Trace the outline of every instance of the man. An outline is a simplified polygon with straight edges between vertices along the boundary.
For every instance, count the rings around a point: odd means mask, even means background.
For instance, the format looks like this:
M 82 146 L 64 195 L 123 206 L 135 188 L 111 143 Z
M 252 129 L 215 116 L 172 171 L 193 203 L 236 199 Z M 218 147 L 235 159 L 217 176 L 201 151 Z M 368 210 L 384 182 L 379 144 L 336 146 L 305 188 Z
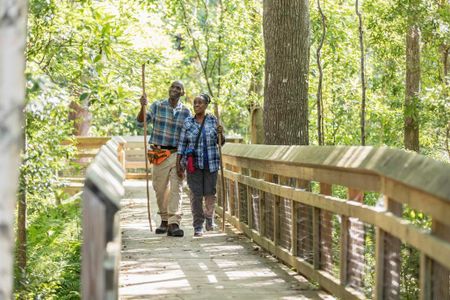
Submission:
M 152 125 L 149 143 L 154 148 L 158 148 L 171 151 L 171 155 L 159 165 L 153 165 L 152 173 L 153 179 L 153 185 L 156 195 L 159 212 L 161 219 L 161 224 L 155 231 L 156 234 L 163 234 L 167 232 L 168 236 L 182 237 L 184 233 L 180 227 L 181 215 L 181 204 L 182 178 L 178 176 L 176 165 L 176 154 L 180 133 L 186 118 L 191 116 L 189 109 L 181 103 L 180 97 L 184 95 L 184 85 L 179 81 L 174 81 L 169 88 L 169 99 L 153 102 L 146 113 L 142 107 L 148 103 L 145 93 L 140 100 L 142 106 L 137 118 L 138 124 L 142 127 L 145 113 L 147 122 Z

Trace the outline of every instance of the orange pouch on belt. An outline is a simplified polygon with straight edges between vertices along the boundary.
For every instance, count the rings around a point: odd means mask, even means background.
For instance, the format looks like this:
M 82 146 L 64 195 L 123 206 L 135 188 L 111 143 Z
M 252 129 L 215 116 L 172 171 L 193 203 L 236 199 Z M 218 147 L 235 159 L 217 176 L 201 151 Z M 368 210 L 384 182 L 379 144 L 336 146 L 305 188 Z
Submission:
M 148 150 L 147 157 L 148 155 L 148 159 L 151 164 L 158 165 L 160 164 L 171 155 L 171 151 L 170 150 L 162 149 L 151 149 L 153 150 Z

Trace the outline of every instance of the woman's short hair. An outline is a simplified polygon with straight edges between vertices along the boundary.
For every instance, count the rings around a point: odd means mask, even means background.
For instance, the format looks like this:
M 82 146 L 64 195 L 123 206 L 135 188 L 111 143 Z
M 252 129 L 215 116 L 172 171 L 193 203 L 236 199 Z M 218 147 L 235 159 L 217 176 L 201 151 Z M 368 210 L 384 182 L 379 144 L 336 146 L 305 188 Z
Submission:
M 211 99 L 209 95 L 204 93 L 202 93 L 198 96 L 200 97 L 207 103 L 205 104 L 209 104 L 211 101 Z

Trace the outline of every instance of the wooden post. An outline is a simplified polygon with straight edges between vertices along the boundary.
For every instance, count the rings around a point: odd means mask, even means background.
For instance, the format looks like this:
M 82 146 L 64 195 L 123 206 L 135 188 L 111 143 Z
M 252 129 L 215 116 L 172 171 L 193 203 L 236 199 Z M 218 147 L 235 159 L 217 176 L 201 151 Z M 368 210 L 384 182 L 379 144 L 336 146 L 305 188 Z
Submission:
M 341 215 L 340 241 L 340 284 L 343 286 L 347 285 L 348 281 L 348 253 L 349 231 L 349 218 L 345 216 Z
M 312 222 L 312 216 L 309 210 L 309 206 L 302 204 L 298 204 L 297 207 L 296 219 L 297 225 L 296 223 L 297 229 L 297 244 L 298 248 L 297 253 L 300 258 L 306 259 L 308 255 L 312 254 L 312 249 L 310 244 L 308 243 L 309 235 L 311 229 L 313 229 L 308 227 Z M 298 189 L 299 188 L 307 191 L 310 190 L 310 182 L 306 180 L 298 179 L 296 184 Z
M 449 285 L 450 271 L 435 261 L 422 254 L 421 259 L 421 279 L 420 277 L 421 292 L 420 299 L 450 300 Z M 432 235 L 450 242 L 450 226 L 449 226 L 437 221 L 432 221 Z
M 346 270 L 340 270 L 345 273 L 342 278 L 345 284 L 349 284 L 354 287 L 358 287 L 362 286 L 364 273 L 364 224 L 360 221 L 354 218 L 350 218 L 344 217 L 346 225 L 342 228 L 346 231 L 346 235 L 345 239 L 347 244 L 342 250 L 347 251 L 346 257 L 347 261 L 345 262 Z M 348 199 L 362 203 L 364 198 L 364 193 L 358 190 L 348 188 Z M 353 249 L 350 252 L 349 249 Z
M 312 225 L 313 243 L 313 266 L 316 270 L 320 268 L 320 212 L 321 210 L 319 208 L 313 207 Z
M 253 195 L 250 186 L 247 186 L 247 211 L 248 225 L 250 230 L 252 230 L 254 226 L 253 221 L 253 217 L 254 213 L 253 208 Z M 253 176 L 253 171 L 251 170 L 249 170 L 249 176 Z
M 291 216 L 292 220 L 291 237 L 291 254 L 295 257 L 297 256 L 298 238 L 298 225 L 297 221 L 298 215 L 298 206 L 296 201 L 292 200 L 291 201 Z
M 124 173 L 118 165 L 118 153 L 108 154 L 112 147 L 103 146 L 87 170 L 83 194 L 83 237 L 81 278 L 83 299 L 118 299 L 118 279 L 120 252 L 120 239 L 119 218 L 117 214 L 124 191 L 123 185 Z
M 378 228 L 376 228 L 376 249 L 375 253 L 376 261 L 375 290 L 374 288 L 375 295 L 375 299 L 400 299 L 400 290 L 401 252 L 401 241 Z M 386 211 L 392 212 L 395 216 L 401 216 L 403 211 L 402 204 L 385 196 L 384 200 Z
M 118 150 L 117 148 L 118 156 L 118 160 L 124 170 L 125 174 L 125 178 L 126 176 L 126 166 L 125 155 L 126 141 L 122 138 L 121 137 L 119 141 L 118 139 Z
M 242 199 L 241 198 L 240 185 L 237 179 L 235 182 L 236 197 L 235 198 L 237 202 L 235 203 L 233 207 L 234 207 L 233 215 L 239 220 L 241 221 L 240 218 L 240 208 Z M 241 174 L 242 174 L 242 169 L 239 167 L 235 166 L 234 168 L 234 172 Z
M 26 29 L 27 1 L 22 0 L 14 1 L 0 1 L 0 109 L 0 149 L 1 153 L 0 158 L 0 255 L 1 259 L 0 268 L 0 299 L 12 299 L 13 279 L 14 219 L 14 212 L 16 205 L 20 160 L 20 153 L 23 143 L 23 110 L 25 95 L 25 58 L 24 53 L 26 42 Z
M 280 225 L 281 227 L 280 219 L 280 206 L 281 198 L 278 196 L 274 195 L 273 200 L 272 212 L 273 216 L 273 238 L 274 244 L 276 247 L 279 243 L 280 237 Z M 281 184 L 284 182 L 285 178 L 279 175 L 278 180 L 273 180 L 271 181 L 279 184 Z
M 103 263 L 105 259 L 105 254 L 104 250 L 106 243 L 106 235 L 103 233 L 106 232 L 105 207 L 94 193 L 90 189 L 85 189 L 83 193 L 83 241 L 84 239 L 82 254 L 82 273 L 81 277 L 82 291 L 82 299 L 105 299 L 105 280 L 103 268 Z
M 259 228 L 259 232 L 261 237 L 265 236 L 265 233 L 266 231 L 264 219 L 265 219 L 265 211 L 266 207 L 265 198 L 265 192 L 260 192 L 259 200 L 258 205 L 258 210 L 259 216 L 258 214 L 259 220 L 258 218 Z
M 320 222 L 319 234 L 320 260 L 320 269 L 325 269 L 330 270 L 332 267 L 332 233 L 333 229 L 332 218 L 332 214 L 327 211 L 321 211 Z M 325 195 L 332 196 L 332 185 L 324 183 L 320 183 L 320 194 Z

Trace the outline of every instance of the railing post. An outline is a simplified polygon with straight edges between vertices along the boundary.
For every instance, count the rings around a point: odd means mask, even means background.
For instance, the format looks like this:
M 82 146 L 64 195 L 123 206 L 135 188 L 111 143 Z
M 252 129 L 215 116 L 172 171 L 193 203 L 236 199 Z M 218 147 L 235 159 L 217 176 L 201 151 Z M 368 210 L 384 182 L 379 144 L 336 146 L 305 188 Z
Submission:
M 329 212 L 320 210 L 319 215 L 320 222 L 319 227 L 319 258 L 320 264 L 319 268 L 321 269 L 325 266 L 327 268 L 331 268 L 332 262 L 332 232 L 333 228 L 332 221 L 332 214 Z M 332 195 L 332 185 L 324 183 L 320 183 L 320 194 L 330 196 Z
M 375 299 L 400 299 L 400 290 L 401 248 L 401 241 L 378 228 L 376 230 L 376 248 L 375 253 L 376 261 L 375 290 L 374 288 L 375 295 Z M 401 216 L 403 211 L 402 203 L 396 202 L 385 195 L 384 200 L 384 205 L 386 210 L 397 216 Z
M 122 167 L 125 173 L 125 179 L 126 177 L 126 157 L 125 153 L 126 145 L 127 144 L 126 140 L 119 136 L 118 136 L 114 138 L 116 140 L 118 144 L 117 151 L 118 160 Z
M 296 201 L 292 200 L 291 201 L 291 216 L 292 220 L 291 237 L 291 254 L 295 257 L 297 256 L 298 240 L 298 226 L 297 222 L 298 212 L 298 206 Z
M 273 240 L 275 247 L 278 246 L 280 239 L 281 222 L 280 217 L 280 205 L 281 199 L 280 197 L 275 195 L 274 197 L 273 210 Z M 272 182 L 284 185 L 287 183 L 287 179 L 283 176 L 278 176 L 278 178 L 274 178 L 272 175 Z
M 248 224 L 250 231 L 252 230 L 254 225 L 253 222 L 254 211 L 253 210 L 253 196 L 252 191 L 250 186 L 247 186 L 246 191 L 247 189 L 247 212 Z M 250 170 L 248 170 L 248 174 L 249 176 L 253 176 L 253 172 Z
M 358 219 L 342 216 L 341 239 L 341 284 L 344 285 L 350 284 L 354 287 L 360 287 L 362 284 L 364 273 L 364 226 Z M 348 191 L 348 199 L 362 203 L 364 198 L 364 193 L 358 190 L 349 188 Z
M 117 147 L 114 141 L 109 141 L 107 145 L 103 146 L 87 170 L 83 196 L 83 234 L 82 261 L 82 299 L 118 299 L 118 273 L 120 253 L 120 234 L 118 213 L 120 200 L 124 196 L 123 180 L 125 175 L 118 162 Z
M 296 220 L 295 220 L 297 228 L 297 248 L 298 256 L 304 259 L 307 259 L 308 255 L 313 256 L 312 251 L 312 240 L 309 244 L 310 233 L 312 237 L 312 229 L 310 226 L 312 223 L 312 206 L 310 211 L 309 206 L 302 204 L 298 204 L 297 207 Z M 298 179 L 297 182 L 297 187 L 306 191 L 310 191 L 310 182 L 306 180 Z
M 449 285 L 450 275 L 450 271 L 422 253 L 420 268 L 421 268 L 420 277 L 420 284 L 421 290 L 420 299 L 426 300 L 424 299 L 449 300 L 450 298 Z M 436 236 L 450 242 L 450 226 L 437 221 L 432 221 L 432 228 L 431 233 Z

